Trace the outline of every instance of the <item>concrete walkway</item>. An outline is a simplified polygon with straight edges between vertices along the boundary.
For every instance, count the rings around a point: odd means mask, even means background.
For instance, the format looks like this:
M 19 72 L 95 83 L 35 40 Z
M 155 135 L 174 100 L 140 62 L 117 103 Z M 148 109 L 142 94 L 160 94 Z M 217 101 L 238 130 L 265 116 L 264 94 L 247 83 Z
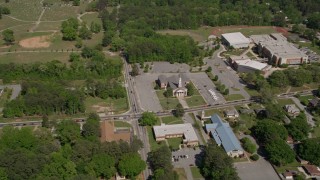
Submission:
M 189 108 L 188 104 L 187 103 L 184 98 L 185 97 L 179 97 L 177 98 L 179 102 L 182 106 L 184 108 Z

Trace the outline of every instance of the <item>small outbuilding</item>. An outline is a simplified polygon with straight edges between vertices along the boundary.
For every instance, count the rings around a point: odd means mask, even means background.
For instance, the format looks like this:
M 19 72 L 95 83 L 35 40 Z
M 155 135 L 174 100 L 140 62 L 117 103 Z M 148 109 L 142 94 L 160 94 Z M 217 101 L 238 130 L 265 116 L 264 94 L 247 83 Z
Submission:
M 238 118 L 239 116 L 239 114 L 236 109 L 231 109 L 233 110 L 228 110 L 224 111 L 224 113 L 225 117 L 230 118 Z
M 296 106 L 295 104 L 288 104 L 290 105 L 285 105 L 284 108 L 289 115 L 295 117 L 298 115 L 299 115 L 300 111 Z

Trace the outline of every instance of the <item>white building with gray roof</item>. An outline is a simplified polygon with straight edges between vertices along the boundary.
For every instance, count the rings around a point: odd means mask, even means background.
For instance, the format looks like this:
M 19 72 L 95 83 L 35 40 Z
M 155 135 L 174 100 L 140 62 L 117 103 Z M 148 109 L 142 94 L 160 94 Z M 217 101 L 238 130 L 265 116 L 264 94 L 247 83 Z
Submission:
M 197 136 L 195 132 L 191 123 L 187 123 L 183 124 L 176 124 L 168 125 L 162 124 L 159 126 L 153 126 L 154 136 L 155 134 L 156 141 L 162 141 L 169 138 L 177 138 L 182 137 L 183 139 L 183 143 L 190 146 L 194 146 L 198 145 L 199 141 Z
M 172 88 L 173 94 L 173 96 L 179 97 L 183 97 L 188 95 L 188 94 L 186 86 L 189 82 L 190 84 L 190 79 L 188 78 L 186 74 L 182 73 L 181 74 L 168 77 L 164 75 L 160 75 L 158 78 L 158 83 L 161 89 L 163 89 L 167 90 L 167 86 L 168 87 Z
M 229 47 L 232 47 L 236 49 L 241 48 L 246 48 L 248 47 L 250 43 L 249 39 L 245 37 L 242 33 L 238 32 L 233 32 L 235 33 L 226 33 L 221 35 L 221 39 L 223 44 Z

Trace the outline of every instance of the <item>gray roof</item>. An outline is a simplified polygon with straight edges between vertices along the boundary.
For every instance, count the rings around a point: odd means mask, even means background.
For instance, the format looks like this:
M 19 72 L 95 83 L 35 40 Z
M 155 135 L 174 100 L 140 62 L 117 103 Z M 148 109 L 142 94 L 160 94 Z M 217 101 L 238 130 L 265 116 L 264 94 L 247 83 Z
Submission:
M 178 88 L 179 78 L 180 77 L 181 77 L 182 83 L 183 84 L 187 84 L 185 83 L 190 81 L 190 80 L 186 74 L 184 73 L 180 73 L 179 75 L 175 75 L 168 77 L 164 76 L 166 75 L 161 75 L 157 78 L 161 81 L 160 82 L 168 83 L 170 87 L 174 89 Z
M 230 126 L 229 123 L 225 122 L 223 122 L 221 118 L 216 114 L 215 114 L 211 116 L 211 118 L 212 124 L 207 124 L 206 127 L 207 131 L 211 133 L 217 144 L 222 144 L 226 152 L 229 152 L 235 150 L 239 150 L 243 151 L 238 139 L 237 139 Z
M 245 37 L 242 33 L 238 32 L 233 32 L 235 33 L 227 33 L 220 35 L 225 39 L 232 45 L 233 44 L 235 44 L 250 43 L 249 39 Z
M 198 141 L 198 139 L 193 127 L 191 123 L 186 123 L 184 124 L 176 124 L 168 125 L 162 124 L 159 126 L 153 126 L 154 133 L 156 137 L 165 137 L 166 135 L 170 135 L 183 134 L 184 136 L 184 140 L 188 141 Z

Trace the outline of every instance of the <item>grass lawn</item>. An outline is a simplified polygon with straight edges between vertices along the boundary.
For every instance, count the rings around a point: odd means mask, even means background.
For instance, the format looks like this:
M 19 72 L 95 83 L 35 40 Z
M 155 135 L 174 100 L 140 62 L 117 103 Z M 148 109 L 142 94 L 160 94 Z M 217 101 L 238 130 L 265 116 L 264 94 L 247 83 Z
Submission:
M 256 58 L 251 52 L 247 52 L 246 56 L 247 55 L 250 59 L 256 59 Z
M 190 97 L 186 97 L 185 99 L 189 107 L 193 107 L 205 105 L 207 104 L 204 100 L 202 96 L 200 95 L 194 95 Z
M 204 36 L 200 33 L 195 30 L 161 30 L 156 32 L 160 33 L 158 34 L 163 34 L 176 35 L 185 36 L 189 36 L 195 40 L 193 41 L 195 41 L 199 42 L 204 41 L 206 40 L 208 36 Z
M 126 98 L 114 99 L 109 98 L 105 100 L 97 97 L 96 98 L 92 97 L 87 97 L 85 101 L 85 105 L 87 113 L 88 112 L 95 112 L 99 110 L 99 109 L 104 110 L 107 112 L 112 112 L 116 114 L 123 113 L 128 110 L 128 105 L 127 100 Z
M 309 88 L 304 85 L 300 87 L 291 87 L 290 92 L 295 92 L 299 91 L 308 90 Z
M 174 171 L 176 171 L 179 177 L 179 180 L 187 180 L 187 178 L 184 168 L 174 168 Z
M 225 52 L 224 51 L 221 55 L 226 57 L 229 56 L 233 55 L 237 56 L 241 55 L 245 50 L 246 52 L 246 49 L 232 49 L 234 50 L 229 50 Z
M 83 16 L 80 18 L 84 21 L 84 23 L 85 21 L 90 28 L 91 22 L 99 23 L 98 24 L 102 25 L 102 22 L 98 16 L 99 14 L 98 12 L 94 12 L 92 13 L 83 15 Z
M 167 139 L 167 141 L 169 145 L 169 147 L 170 145 L 172 149 L 178 150 L 179 149 L 179 145 L 182 144 L 182 138 L 169 138 L 171 139 Z
M 200 169 L 198 167 L 194 166 L 192 167 L 190 167 L 192 175 L 194 179 L 195 180 L 199 179 L 203 179 L 203 177 L 200 172 Z
M 320 126 L 316 126 L 318 127 L 313 128 L 312 132 L 312 136 L 313 138 L 317 138 L 320 137 Z
M 230 94 L 228 95 L 224 95 L 224 97 L 226 100 L 227 101 L 232 101 L 244 99 L 244 97 L 240 94 Z
M 131 124 L 128 123 L 123 121 L 114 121 L 115 128 L 116 127 L 128 127 L 128 128 L 132 127 Z
M 320 49 L 316 46 L 312 46 L 312 43 L 310 42 L 298 42 L 295 44 L 301 45 L 303 47 L 307 47 L 318 54 L 319 56 L 320 54 Z
M 255 126 L 257 122 L 256 118 L 254 114 L 250 115 L 251 114 L 240 114 L 240 125 L 242 122 L 244 126 L 245 124 L 245 127 L 239 129 L 243 131 L 244 131 L 251 128 L 251 127 Z
M 211 110 L 206 110 L 205 112 L 205 116 L 210 116 L 214 114 L 218 114 L 220 117 L 224 117 L 223 111 L 225 110 L 223 109 L 209 109 Z
M 16 18 L 27 21 L 36 21 L 40 15 L 42 10 L 41 0 L 31 0 L 33 1 L 27 0 L 14 0 L 4 4 L 2 5 L 10 9 L 11 13 L 10 15 Z
M 174 116 L 168 116 L 164 117 L 161 117 L 162 123 L 169 124 L 183 124 L 183 122 L 180 116 L 179 118 L 178 118 Z
M 303 101 L 308 102 L 310 100 L 314 98 L 314 96 L 312 95 L 309 95 L 305 96 L 301 96 L 298 98 L 300 101 L 301 102 L 305 102 Z
M 30 24 L 33 22 L 23 22 L 16 20 L 13 19 L 9 17 L 2 15 L 2 19 L 0 21 L 0 30 L 4 30 L 4 29 L 13 27 L 22 25 L 26 24 Z
M 69 18 L 74 17 L 75 18 L 80 11 L 81 6 L 71 6 L 65 5 L 67 4 L 62 1 L 56 0 L 49 0 L 51 1 L 53 5 L 48 8 L 43 15 L 41 20 L 44 21 L 50 21 L 65 20 Z M 80 3 L 83 4 L 87 2 L 88 1 L 84 1 Z
M 248 105 L 250 109 L 258 109 L 262 108 L 261 104 L 257 103 L 249 103 Z
M 160 90 L 156 91 L 156 93 L 159 99 L 161 105 L 164 110 L 167 110 L 174 109 L 179 103 L 178 99 L 173 97 L 171 98 L 167 98 L 163 95 L 164 91 L 165 90 Z
M 244 88 L 247 93 L 251 96 L 259 96 L 260 94 L 257 90 L 248 88 L 249 87 L 246 87 Z
M 157 149 L 161 147 L 161 146 L 165 146 L 167 144 L 164 141 L 160 142 L 159 143 L 155 141 L 155 137 L 154 136 L 152 127 L 148 126 L 146 127 L 147 129 L 149 142 L 151 150 L 152 151 Z
M 60 31 L 61 27 L 61 24 L 63 23 L 59 22 L 41 22 L 35 30 L 36 31 L 44 31 L 53 30 Z
M 300 163 L 295 160 L 294 161 L 294 162 L 287 164 L 288 165 L 277 167 L 276 165 L 275 167 L 278 173 L 282 173 L 286 171 L 287 170 L 294 170 L 298 172 L 299 172 L 297 168 L 297 167 L 301 166 Z
M 295 104 L 293 100 L 291 99 L 277 99 L 278 104 L 282 107 L 289 104 Z
M 40 53 L 34 52 L 36 53 L 30 52 L 32 53 L 17 53 L 0 55 L 0 62 L 1 64 L 8 63 L 25 63 L 44 62 L 48 62 L 54 60 L 58 60 L 64 63 L 68 63 L 70 53 L 64 52 L 65 53 L 45 52 L 38 52 Z

